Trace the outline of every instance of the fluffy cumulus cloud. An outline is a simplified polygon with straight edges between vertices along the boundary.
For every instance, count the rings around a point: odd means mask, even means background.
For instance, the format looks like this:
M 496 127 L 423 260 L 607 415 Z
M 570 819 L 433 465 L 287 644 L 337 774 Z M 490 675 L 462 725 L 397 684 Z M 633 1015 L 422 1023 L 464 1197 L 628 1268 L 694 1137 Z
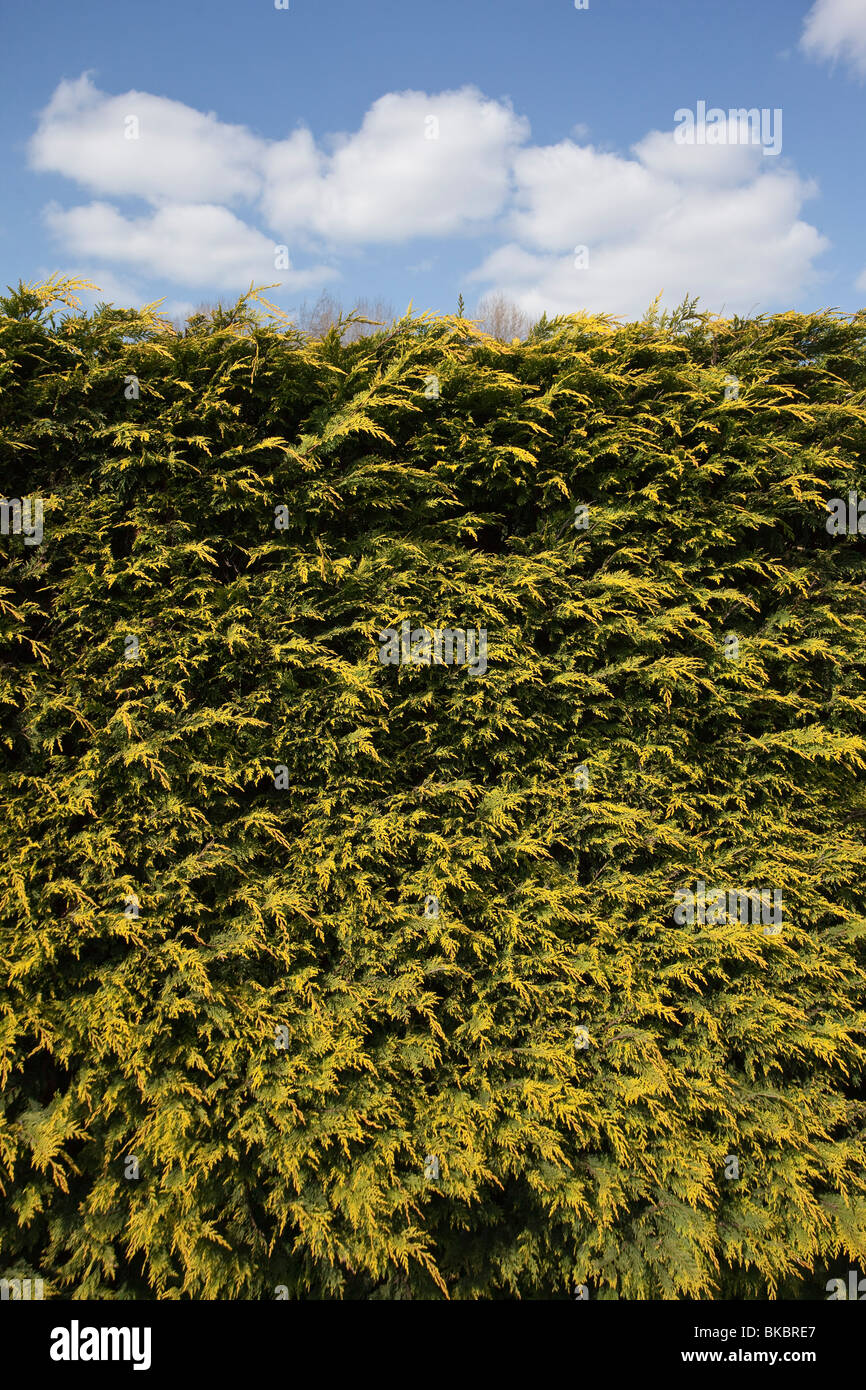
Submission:
M 99 92 L 87 73 L 76 81 L 62 81 L 42 114 L 30 147 L 30 163 L 35 170 L 62 174 L 96 194 L 115 197 L 136 196 L 158 204 L 172 201 L 232 203 L 257 197 L 261 188 L 261 162 L 266 144 L 241 127 L 229 125 L 174 100 L 135 91 L 113 97 Z
M 500 243 L 474 272 L 478 284 L 510 294 L 530 313 L 591 309 L 638 315 L 662 288 L 670 300 L 689 292 L 732 313 L 787 300 L 813 276 L 813 263 L 827 243 L 800 215 L 812 190 L 795 172 L 730 129 L 726 141 L 677 143 L 673 131 L 650 133 L 626 156 L 599 150 L 576 136 L 544 149 L 531 144 L 529 124 L 504 101 L 491 100 L 472 87 L 433 95 L 412 91 L 388 94 L 375 101 L 356 130 L 319 142 L 305 127 L 272 141 L 163 97 L 137 93 L 107 97 L 86 76 L 60 85 L 41 118 L 29 152 L 34 169 L 65 174 L 98 200 L 64 210 L 54 204 L 46 212 L 48 224 L 68 255 L 197 288 L 236 290 L 280 279 L 288 290 L 318 287 L 335 276 L 341 254 L 380 245 L 484 236 Z M 286 271 L 274 257 L 277 245 L 288 245 L 293 269 Z M 116 206 L 131 197 L 151 205 L 146 211 Z
M 818 0 L 806 16 L 801 42 L 802 49 L 813 58 L 825 60 L 846 60 L 860 75 L 866 75 L 866 3 L 862 0 Z
M 687 293 L 713 297 L 715 308 L 741 312 L 785 298 L 812 278 L 814 259 L 829 245 L 800 215 L 803 203 L 815 190 L 789 170 L 776 168 L 757 145 L 735 142 L 734 123 L 729 123 L 730 143 L 678 145 L 672 132 L 651 132 L 626 158 L 565 142 L 551 148 L 522 151 L 515 163 L 515 205 L 508 221 L 512 239 L 486 258 L 474 278 L 511 296 L 527 313 L 568 312 L 576 307 L 625 315 L 639 314 L 662 289 L 667 301 L 678 301 Z
M 249 227 L 226 208 L 207 204 L 173 204 L 141 217 L 126 217 L 110 204 L 95 202 L 66 211 L 51 205 L 44 214 L 51 229 L 73 255 L 99 258 L 158 278 L 163 277 L 191 287 L 247 288 L 252 280 L 261 283 L 274 280 L 275 243 Z M 292 289 L 304 289 L 334 275 L 334 271 L 324 266 L 317 266 L 301 271 L 279 271 L 282 282 Z
M 502 103 L 486 99 L 478 91 L 470 88 L 431 96 L 414 91 L 384 95 L 369 109 L 357 133 L 340 137 L 332 154 L 319 152 L 306 129 L 272 147 L 267 157 L 264 208 L 270 226 L 284 234 L 311 233 L 337 243 L 397 242 L 416 236 L 449 236 L 486 223 L 502 211 L 508 195 L 510 167 L 516 148 L 528 138 L 529 126 Z

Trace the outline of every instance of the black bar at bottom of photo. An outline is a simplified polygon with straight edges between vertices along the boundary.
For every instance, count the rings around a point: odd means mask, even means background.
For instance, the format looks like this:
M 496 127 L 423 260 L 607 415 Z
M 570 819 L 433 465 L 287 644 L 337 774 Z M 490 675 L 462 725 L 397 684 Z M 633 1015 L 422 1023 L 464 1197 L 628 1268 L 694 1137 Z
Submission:
M 104 1377 L 150 1376 L 162 1383 L 176 1373 L 218 1373 L 222 1380 L 237 1371 L 262 1377 L 349 1373 L 353 1379 L 362 1366 L 380 1381 L 464 1375 L 470 1362 L 487 1372 L 519 1355 L 544 1368 L 563 1358 L 576 1374 L 620 1373 L 655 1370 L 665 1374 L 675 1367 L 701 1374 L 706 1367 L 758 1366 L 773 1370 L 803 1367 L 822 1377 L 849 1369 L 862 1348 L 865 1312 L 839 1307 L 836 1301 L 636 1302 L 580 1299 L 568 1300 L 361 1303 L 345 1301 L 193 1302 L 4 1301 L 0 1306 L 0 1329 L 7 1357 L 12 1350 L 23 1355 L 28 1372 L 52 1383 L 87 1382 Z

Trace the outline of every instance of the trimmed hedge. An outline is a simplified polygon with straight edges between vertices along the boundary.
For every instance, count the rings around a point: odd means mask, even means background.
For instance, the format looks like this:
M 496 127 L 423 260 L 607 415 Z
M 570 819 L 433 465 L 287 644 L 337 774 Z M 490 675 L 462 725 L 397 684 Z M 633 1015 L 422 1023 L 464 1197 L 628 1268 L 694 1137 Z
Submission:
M 44 538 L 0 537 L 3 741 L 0 775 L 0 1273 L 43 1276 L 47 1296 L 111 1298 L 570 1297 L 581 1283 L 593 1298 L 823 1297 L 827 1270 L 866 1258 L 864 1054 L 866 575 L 862 535 L 828 533 L 828 503 L 864 486 L 866 313 L 721 320 L 694 310 L 626 325 L 580 314 L 539 324 L 525 343 L 500 344 L 462 318 L 410 317 L 347 346 L 335 330 L 316 342 L 269 316 L 255 293 L 176 332 L 151 310 L 78 312 L 70 282 L 51 281 L 0 300 L 0 479 L 7 498 L 43 499 Z M 385 631 L 487 632 L 487 664 L 383 663 Z M 782 893 L 781 928 L 680 908 L 704 891 Z

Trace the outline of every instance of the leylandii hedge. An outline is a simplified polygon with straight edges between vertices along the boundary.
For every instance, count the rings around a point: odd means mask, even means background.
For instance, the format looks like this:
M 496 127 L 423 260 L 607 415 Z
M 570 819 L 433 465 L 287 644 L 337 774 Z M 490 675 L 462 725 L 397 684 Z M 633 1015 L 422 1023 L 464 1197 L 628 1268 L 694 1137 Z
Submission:
M 866 427 L 866 313 L 719 320 L 693 310 L 629 325 L 578 315 L 539 324 L 527 342 L 503 346 L 460 318 L 409 317 L 358 342 L 311 341 L 246 299 L 175 332 L 148 311 L 77 312 L 68 282 L 11 291 L 0 307 L 2 542 L 2 1081 L 0 1258 L 5 1274 L 42 1276 L 47 1297 L 436 1297 L 621 1297 L 825 1296 L 825 1274 L 866 1259 L 864 1085 L 866 515 L 857 531 Z

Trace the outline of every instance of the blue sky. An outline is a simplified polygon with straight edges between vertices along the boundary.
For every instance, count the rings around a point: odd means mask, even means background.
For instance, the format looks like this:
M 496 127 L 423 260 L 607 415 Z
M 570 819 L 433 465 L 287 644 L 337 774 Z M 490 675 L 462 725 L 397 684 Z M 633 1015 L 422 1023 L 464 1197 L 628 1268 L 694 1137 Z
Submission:
M 3 284 L 71 271 L 93 278 L 115 302 L 141 303 L 164 296 L 169 313 L 279 280 L 270 297 L 289 310 L 327 288 L 347 305 L 360 295 L 419 310 L 452 311 L 460 291 L 471 309 L 486 292 L 501 291 L 531 314 L 583 309 L 637 317 L 661 289 L 670 303 L 691 292 L 713 311 L 746 313 L 832 305 L 851 311 L 866 303 L 863 155 L 866 0 L 730 0 L 724 4 L 644 0 L 592 0 L 580 11 L 571 0 L 292 0 L 279 11 L 271 0 L 148 0 L 145 5 L 51 0 L 6 12 L 1 70 L 4 204 L 0 218 Z M 729 113 L 744 108 L 766 111 L 763 147 L 757 129 Z M 691 143 L 683 139 L 685 111 L 696 113 Z M 698 102 L 719 113 L 702 123 Z

